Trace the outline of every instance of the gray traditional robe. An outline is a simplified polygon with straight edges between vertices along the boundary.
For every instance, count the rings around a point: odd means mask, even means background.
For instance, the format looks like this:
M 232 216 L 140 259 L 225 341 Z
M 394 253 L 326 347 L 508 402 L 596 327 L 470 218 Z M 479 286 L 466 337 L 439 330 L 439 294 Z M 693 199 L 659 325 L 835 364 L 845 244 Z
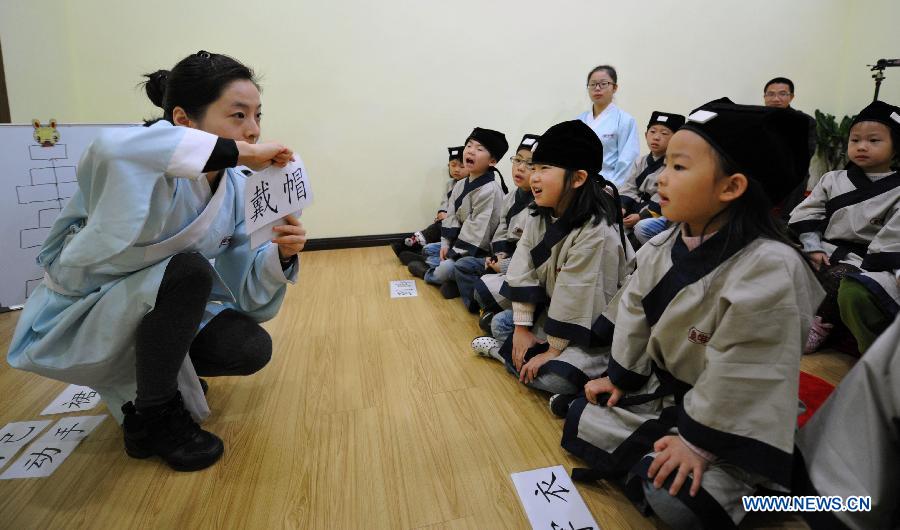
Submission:
M 481 257 L 490 255 L 490 243 L 500 220 L 500 212 L 503 200 L 503 193 L 499 184 L 495 181 L 494 170 L 490 169 L 481 177 L 462 179 L 455 184 L 448 200 L 448 216 L 442 221 L 441 236 L 441 245 L 450 248 L 449 258 L 454 259 L 465 256 Z
M 720 232 L 689 253 L 676 227 L 654 238 L 637 252 L 637 268 L 611 305 L 607 327 L 614 328 L 608 374 L 613 384 L 627 393 L 614 408 L 592 405 L 582 398 L 570 405 L 561 445 L 587 462 L 594 471 L 591 478 L 645 478 L 655 440 L 675 432 L 690 444 L 717 457 L 703 477 L 701 491 L 696 498 L 687 497 L 688 483 L 678 496 L 710 527 L 732 526 L 744 516 L 740 498 L 765 482 L 789 487 L 796 416 L 801 351 L 813 317 L 824 295 L 815 275 L 796 250 L 778 242 L 758 237 L 746 244 Z
M 499 263 L 501 269 L 500 273 L 485 274 L 475 282 L 474 289 L 491 312 L 498 312 L 511 307 L 510 302 L 504 297 L 500 293 L 510 263 L 518 242 L 524 232 L 525 225 L 531 211 L 527 206 L 534 201 L 531 192 L 516 188 L 505 197 L 501 211 L 500 221 L 492 241 L 492 250 L 495 255 L 501 253 L 506 255 Z
M 652 154 L 637 158 L 633 164 L 628 179 L 619 191 L 623 206 L 628 214 L 641 212 L 643 217 L 657 216 L 661 214 L 659 203 L 660 198 L 658 192 L 658 178 L 664 168 L 664 156 L 654 160 Z
M 900 306 L 900 293 L 895 276 L 900 267 L 900 173 L 885 175 L 867 175 L 854 164 L 850 169 L 825 173 L 809 196 L 794 209 L 788 225 L 799 235 L 806 252 L 822 251 L 829 255 L 831 263 L 843 262 L 861 268 L 863 273 L 850 275 L 875 295 L 880 307 L 886 314 L 896 315 Z

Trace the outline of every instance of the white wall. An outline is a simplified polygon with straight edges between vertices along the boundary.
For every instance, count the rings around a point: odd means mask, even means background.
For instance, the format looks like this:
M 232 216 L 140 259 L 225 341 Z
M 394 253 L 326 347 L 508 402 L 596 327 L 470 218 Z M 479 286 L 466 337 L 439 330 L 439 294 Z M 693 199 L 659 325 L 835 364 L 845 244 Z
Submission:
M 611 2 L 603 0 L 520 1 L 509 2 L 409 0 L 312 2 L 308 1 L 166 0 L 139 3 L 105 0 L 2 0 L 0 29 L 13 121 L 55 117 L 62 122 L 130 122 L 159 114 L 136 86 L 142 73 L 165 67 L 200 49 L 231 54 L 256 69 L 264 83 L 264 137 L 288 143 L 301 153 L 314 180 L 317 203 L 303 216 L 312 238 L 400 232 L 418 228 L 431 218 L 445 173 L 445 147 L 461 143 L 474 125 L 503 130 L 513 146 L 525 131 L 537 133 L 588 108 L 584 76 L 595 64 L 610 63 L 620 70 L 618 104 L 637 118 L 641 128 L 653 109 L 683 112 L 723 94 L 741 103 L 761 103 L 762 84 L 776 74 L 791 77 L 797 85 L 796 107 L 811 113 L 815 107 L 834 113 L 854 113 L 870 99 L 873 86 L 864 65 L 878 58 L 900 56 L 894 23 L 900 19 L 899 3 L 889 0 L 843 2 L 838 0 L 680 1 Z M 881 98 L 900 104 L 900 69 L 891 69 Z M 508 175 L 510 166 L 505 160 L 498 166 Z

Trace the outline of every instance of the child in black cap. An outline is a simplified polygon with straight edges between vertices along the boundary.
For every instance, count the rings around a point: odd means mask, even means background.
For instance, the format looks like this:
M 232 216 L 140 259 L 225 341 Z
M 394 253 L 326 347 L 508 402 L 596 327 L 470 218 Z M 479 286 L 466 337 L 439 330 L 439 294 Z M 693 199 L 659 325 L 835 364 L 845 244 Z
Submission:
M 544 133 L 533 151 L 531 184 L 534 200 L 524 231 L 510 263 L 501 294 L 512 302 L 514 332 L 502 344 L 492 337 L 478 337 L 472 343 L 477 353 L 500 360 L 524 385 L 555 394 L 574 394 L 588 379 L 597 377 L 606 370 L 608 356 L 596 333 L 596 323 L 625 278 L 627 261 L 621 228 L 617 221 L 620 207 L 605 189 L 607 183 L 600 173 L 603 161 L 603 146 L 591 129 L 581 121 L 576 120 L 556 124 Z
M 480 326 L 489 332 L 492 315 L 510 307 L 509 302 L 499 294 L 510 261 L 518 242 L 522 235 L 529 211 L 527 207 L 533 200 L 530 183 L 532 148 L 540 137 L 532 134 L 525 134 L 511 159 L 512 167 L 512 177 L 515 188 L 506 195 L 500 214 L 500 221 L 491 242 L 492 255 L 486 258 L 464 257 L 456 262 L 455 277 L 463 304 L 473 313 L 481 311 Z
M 658 188 L 662 213 L 676 225 L 637 251 L 637 269 L 613 301 L 605 325 L 613 330 L 608 375 L 585 384 L 584 395 L 569 406 L 561 445 L 590 464 L 593 469 L 572 472 L 577 480 L 624 479 L 629 496 L 674 528 L 733 528 L 745 515 L 740 497 L 753 494 L 759 486 L 788 488 L 790 484 L 801 350 L 815 311 L 824 294 L 809 263 L 770 213 L 772 204 L 780 201 L 804 177 L 810 156 L 806 144 L 807 120 L 785 109 L 737 105 L 724 98 L 699 107 L 670 141 Z
M 440 246 L 429 245 L 422 251 L 426 261 L 412 261 L 408 267 L 409 271 L 429 283 L 442 287 L 442 294 L 447 298 L 456 298 L 459 294 L 454 278 L 455 260 L 465 256 L 485 257 L 490 255 L 490 242 L 498 224 L 503 197 L 507 190 L 501 174 L 499 186 L 495 178 L 499 172 L 494 166 L 508 150 L 508 144 L 504 135 L 497 131 L 476 127 L 467 138 L 463 152 L 463 163 L 470 176 L 455 183 L 448 201 L 447 217 L 442 221 Z
M 464 166 L 462 158 L 463 146 L 447 148 L 449 156 L 448 163 L 449 178 L 446 184 L 440 205 L 433 223 L 424 229 L 416 232 L 403 240 L 392 243 L 391 247 L 402 263 L 406 265 L 415 260 L 423 260 L 421 253 L 424 246 L 429 243 L 434 243 L 440 241 L 440 231 L 441 223 L 447 216 L 448 201 L 454 185 L 458 181 L 468 176 L 468 171 Z
M 875 101 L 862 110 L 852 121 L 848 145 L 849 168 L 824 174 L 809 196 L 794 209 L 790 218 L 790 227 L 799 235 L 804 248 L 820 271 L 827 295 L 818 313 L 804 351 L 809 353 L 819 349 L 836 323 L 845 323 L 857 340 L 859 349 L 862 353 L 890 323 L 898 311 L 900 301 L 897 274 L 900 269 L 900 175 L 891 166 L 896 162 L 900 137 L 900 108 L 880 101 Z
M 620 191 L 624 216 L 623 223 L 626 229 L 633 229 L 635 238 L 632 242 L 639 246 L 668 227 L 668 222 L 660 213 L 657 179 L 664 166 L 665 153 L 671 136 L 684 124 L 685 119 L 682 115 L 658 111 L 654 111 L 649 120 L 645 136 L 650 152 L 646 157 L 638 158 L 633 164 L 628 178 Z

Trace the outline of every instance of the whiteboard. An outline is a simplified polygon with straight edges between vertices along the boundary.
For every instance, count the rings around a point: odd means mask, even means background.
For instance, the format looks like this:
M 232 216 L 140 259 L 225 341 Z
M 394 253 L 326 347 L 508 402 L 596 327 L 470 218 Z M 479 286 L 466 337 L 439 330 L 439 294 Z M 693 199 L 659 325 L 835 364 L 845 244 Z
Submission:
M 140 124 L 57 124 L 59 138 L 55 145 L 44 147 L 33 138 L 35 130 L 32 124 L 0 125 L 0 219 L 0 303 L 0 312 L 20 307 L 42 280 L 43 271 L 35 261 L 40 249 L 61 209 L 77 189 L 76 167 L 88 145 L 103 129 L 138 126 Z

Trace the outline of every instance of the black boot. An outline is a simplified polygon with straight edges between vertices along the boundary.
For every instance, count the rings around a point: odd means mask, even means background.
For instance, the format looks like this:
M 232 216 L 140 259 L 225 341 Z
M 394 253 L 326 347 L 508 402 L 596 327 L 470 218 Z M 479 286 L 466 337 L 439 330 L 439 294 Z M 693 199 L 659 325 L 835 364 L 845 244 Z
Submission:
M 409 272 L 414 276 L 424 279 L 425 274 L 430 268 L 427 264 L 422 261 L 411 261 L 407 267 Z
M 415 261 L 419 261 L 424 262 L 425 258 L 420 252 L 416 252 L 408 250 L 404 250 L 398 254 L 399 259 L 402 264 L 407 265 Z
M 215 463 L 224 453 L 224 444 L 217 436 L 202 429 L 192 418 L 182 402 L 181 394 L 177 393 L 168 403 L 138 411 L 130 401 L 121 407 L 125 416 L 123 424 L 125 448 L 127 454 L 132 457 L 142 459 L 156 455 L 161 457 L 169 466 L 178 471 L 194 471 L 203 469 Z
M 449 280 L 441 285 L 440 291 L 442 295 L 445 299 L 452 299 L 460 296 L 459 288 L 455 280 Z
M 479 319 L 479 327 L 488 334 L 492 334 L 491 325 L 492 321 L 494 317 L 494 313 L 487 311 L 483 311 Z

